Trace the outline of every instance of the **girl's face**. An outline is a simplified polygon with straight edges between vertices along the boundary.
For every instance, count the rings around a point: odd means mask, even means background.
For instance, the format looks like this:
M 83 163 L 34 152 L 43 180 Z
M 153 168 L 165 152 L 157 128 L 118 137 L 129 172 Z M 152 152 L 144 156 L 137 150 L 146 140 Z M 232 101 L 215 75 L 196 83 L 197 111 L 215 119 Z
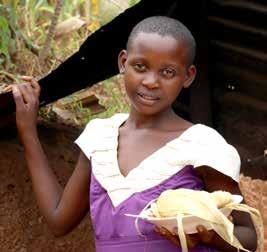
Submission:
M 124 71 L 124 78 L 126 90 L 130 100 L 132 108 L 142 114 L 151 115 L 171 109 L 171 106 L 183 87 L 189 87 L 195 77 L 196 71 L 195 66 L 191 65 L 189 68 L 187 65 L 186 51 L 187 49 L 183 43 L 169 36 L 161 36 L 155 33 L 139 33 L 135 39 L 132 42 L 128 51 L 123 50 L 120 54 L 118 59 L 120 71 Z

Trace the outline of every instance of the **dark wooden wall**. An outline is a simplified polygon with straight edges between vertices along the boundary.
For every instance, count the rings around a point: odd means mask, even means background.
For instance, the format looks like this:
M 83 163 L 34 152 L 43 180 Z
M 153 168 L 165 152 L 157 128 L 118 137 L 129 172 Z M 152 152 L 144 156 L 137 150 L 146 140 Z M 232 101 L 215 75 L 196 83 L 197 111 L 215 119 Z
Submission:
M 242 156 L 244 168 L 248 167 L 247 159 L 252 158 L 255 162 L 255 166 L 254 171 L 250 170 L 245 172 L 256 172 L 258 176 L 266 176 L 267 166 L 264 170 L 264 163 L 263 152 L 267 147 L 267 37 L 267 1 L 261 0 L 229 0 L 225 1 L 217 0 L 208 0 L 208 9 L 209 42 L 210 54 L 210 64 L 209 68 L 212 86 L 213 108 L 213 114 L 214 124 L 226 138 L 238 148 Z

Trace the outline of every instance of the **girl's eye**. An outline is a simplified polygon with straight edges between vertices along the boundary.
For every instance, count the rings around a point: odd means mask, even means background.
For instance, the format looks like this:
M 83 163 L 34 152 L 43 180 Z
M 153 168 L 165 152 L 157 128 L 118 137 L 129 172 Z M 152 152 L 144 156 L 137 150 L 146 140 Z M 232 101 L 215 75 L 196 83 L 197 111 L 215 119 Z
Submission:
M 171 78 L 175 76 L 176 74 L 175 70 L 171 69 L 163 69 L 162 71 L 162 75 L 167 78 Z
M 145 71 L 146 67 L 144 64 L 140 63 L 136 63 L 135 65 L 134 63 L 134 69 L 140 72 L 141 72 Z

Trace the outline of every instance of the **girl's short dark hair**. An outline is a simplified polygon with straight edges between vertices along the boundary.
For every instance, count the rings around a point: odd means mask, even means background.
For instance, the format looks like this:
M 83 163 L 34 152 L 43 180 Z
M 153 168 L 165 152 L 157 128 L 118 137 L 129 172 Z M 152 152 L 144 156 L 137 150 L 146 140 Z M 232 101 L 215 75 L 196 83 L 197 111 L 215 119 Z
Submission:
M 153 16 L 145 19 L 138 23 L 133 29 L 129 36 L 127 43 L 127 50 L 129 50 L 133 41 L 137 36 L 140 32 L 147 33 L 154 33 L 158 34 L 162 36 L 170 36 L 179 41 L 183 41 L 187 49 L 187 57 L 188 65 L 192 65 L 194 61 L 196 52 L 196 43 L 194 38 L 192 34 L 186 26 L 179 21 L 175 19 L 164 16 Z

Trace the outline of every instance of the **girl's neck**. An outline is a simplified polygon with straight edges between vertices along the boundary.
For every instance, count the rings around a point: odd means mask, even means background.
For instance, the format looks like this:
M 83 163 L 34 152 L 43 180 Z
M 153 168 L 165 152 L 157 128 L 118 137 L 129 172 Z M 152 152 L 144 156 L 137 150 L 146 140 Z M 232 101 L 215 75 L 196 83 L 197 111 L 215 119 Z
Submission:
M 179 118 L 171 108 L 170 109 L 163 111 L 163 112 L 152 115 L 148 115 L 140 113 L 134 109 L 131 109 L 128 120 L 125 124 L 129 127 L 135 129 L 141 129 L 148 128 L 161 129 L 168 128 L 168 123 L 179 120 Z

